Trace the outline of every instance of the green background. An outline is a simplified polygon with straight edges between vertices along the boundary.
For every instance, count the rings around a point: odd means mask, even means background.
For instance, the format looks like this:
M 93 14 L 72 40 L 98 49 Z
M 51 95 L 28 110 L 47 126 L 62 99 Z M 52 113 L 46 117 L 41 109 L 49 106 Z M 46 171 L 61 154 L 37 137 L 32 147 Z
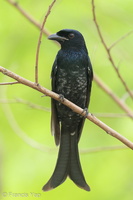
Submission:
M 76 187 L 71 180 L 67 179 L 61 186 L 49 192 L 44 193 L 41 189 L 51 176 L 56 162 L 58 150 L 55 146 L 54 139 L 51 135 L 50 130 L 50 97 L 42 97 L 42 94 L 34 90 L 23 85 L 18 84 L 10 86 L 0 86 L 0 164 L 0 175 L 2 199 L 6 200 L 15 199 L 21 200 L 32 199 L 59 199 L 66 200 L 70 199 L 83 200 L 95 200 L 99 199 L 106 200 L 110 200 L 114 199 L 121 200 L 131 200 L 133 196 L 133 152 L 129 149 L 119 149 L 121 142 L 110 136 L 89 121 L 86 122 L 81 139 L 79 144 L 81 161 L 84 173 L 87 181 L 91 188 L 91 192 L 87 192 Z M 124 100 L 130 108 L 133 108 L 132 100 L 128 96 L 118 77 L 108 59 L 106 52 L 101 43 L 92 16 L 91 0 L 57 0 L 47 21 L 45 26 L 52 34 L 64 28 L 70 28 L 79 30 L 84 35 L 93 66 L 94 71 L 118 96 Z M 0 65 L 34 82 L 34 71 L 36 50 L 39 34 L 39 30 L 26 19 L 12 6 L 5 0 L 0 0 Z M 104 38 L 108 46 L 133 29 L 133 0 L 124 1 L 118 0 L 95 0 L 98 22 Z M 111 52 L 114 60 L 130 89 L 133 89 L 133 35 L 131 34 L 116 45 Z M 39 83 L 50 90 L 50 73 L 53 62 L 59 47 L 54 43 L 43 36 L 41 45 L 39 61 Z M 89 109 L 90 113 L 124 113 L 112 99 L 105 93 L 93 82 L 91 101 Z M 19 0 L 18 3 L 41 24 L 51 2 L 50 0 Z M 98 117 L 104 122 L 133 142 L 133 125 L 132 120 L 128 117 L 111 118 L 107 117 Z M 22 99 L 29 102 L 42 106 L 48 110 L 41 110 L 33 108 L 23 103 L 14 103 L 16 98 Z M 103 147 L 116 146 L 118 145 L 118 149 L 114 151 L 108 150 L 109 151 L 102 150 Z M 99 146 L 101 150 L 91 153 L 83 153 L 84 149 L 94 148 L 94 152 Z M 12 80 L 0 73 L 0 82 L 7 82 Z M 8 98 L 10 103 L 6 103 Z

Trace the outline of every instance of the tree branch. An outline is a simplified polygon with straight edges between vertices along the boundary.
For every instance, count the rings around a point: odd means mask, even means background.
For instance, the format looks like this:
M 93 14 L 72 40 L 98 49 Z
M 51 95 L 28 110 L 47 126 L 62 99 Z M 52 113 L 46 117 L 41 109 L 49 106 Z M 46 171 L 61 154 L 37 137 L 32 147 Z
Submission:
M 133 30 L 130 31 L 124 35 L 122 36 L 111 45 L 110 46 L 109 48 L 110 50 L 115 46 L 121 41 L 127 37 L 131 34 L 133 34 Z
M 127 114 L 123 113 L 94 113 L 95 116 L 105 118 L 124 118 L 129 117 Z
M 6 0 L 7 2 L 13 6 L 27 19 L 33 24 L 37 27 L 38 27 L 40 31 L 41 28 L 41 24 L 37 21 L 28 13 L 16 2 L 11 0 Z M 43 28 L 43 33 L 47 36 L 51 35 L 50 34 L 50 32 L 45 28 Z
M 128 116 L 133 117 L 133 114 L 129 107 L 117 97 L 117 99 L 114 97 L 116 97 L 115 93 L 114 95 L 110 95 L 112 91 L 111 90 L 107 85 L 108 89 L 109 90 L 105 90 L 105 88 L 106 84 L 102 81 L 101 80 L 99 85 L 99 82 L 100 78 L 95 74 L 94 79 L 95 81 L 101 88 L 102 89 L 118 104 L 128 115 Z M 13 6 L 28 20 L 37 27 L 38 27 L 40 31 L 41 28 L 41 24 L 38 22 L 28 13 L 19 5 L 15 2 L 11 0 L 5 0 Z M 43 34 L 45 34 L 47 36 L 51 34 L 46 28 L 43 28 Z M 59 44 L 54 42 L 55 44 L 59 46 Z M 126 112 L 125 107 L 127 107 L 128 108 Z M 104 43 L 104 40 L 103 41 Z
M 95 10 L 94 0 L 92 0 L 92 8 L 93 18 L 98 34 L 105 49 L 107 53 L 109 59 L 113 67 L 122 83 L 125 89 L 129 94 L 132 99 L 133 99 L 133 95 L 129 88 L 128 87 L 126 83 L 120 73 L 117 66 L 115 65 L 114 61 L 110 52 L 111 48 L 108 48 L 108 47 L 105 41 L 104 40 L 104 39 L 99 26 L 97 20 Z
M 104 83 L 103 82 L 98 76 L 94 75 L 94 79 L 99 86 L 113 99 L 114 99 L 114 100 L 117 104 L 117 105 L 123 109 L 128 115 L 129 117 L 133 118 L 133 113 L 129 107 L 121 100 L 119 98 L 108 86 Z
M 31 102 L 20 98 L 16 98 L 14 99 L 0 99 L 0 103 L 5 104 L 13 104 L 17 103 L 26 105 L 31 108 L 38 110 L 50 112 L 50 108 L 47 108 L 45 107 Z
M 37 49 L 36 54 L 36 60 L 35 64 L 36 62 L 35 67 L 35 81 L 37 85 L 38 83 L 38 68 L 39 54 L 41 42 L 41 40 L 43 32 L 44 26 L 50 13 L 53 6 L 56 1 L 57 0 L 54 0 L 50 5 L 47 12 L 45 16 L 42 24 L 40 33 L 38 41 Z
M 31 108 L 38 110 L 49 112 L 50 112 L 50 108 L 45 107 L 38 104 L 33 103 L 29 101 L 19 98 L 10 99 L 4 98 L 6 99 L 0 99 L 0 103 L 3 104 L 18 104 L 16 103 L 21 104 L 27 105 L 30 109 Z M 125 117 L 123 118 L 130 117 L 126 114 L 124 113 L 95 113 L 93 114 L 97 117 L 108 118 L 121 118 Z
M 9 85 L 18 84 L 20 82 L 17 81 L 15 82 L 10 82 L 4 83 L 0 83 L 0 85 Z
M 60 101 L 60 95 L 57 94 L 41 86 L 40 85 L 30 81 L 8 70 L 0 66 L 0 72 L 1 72 L 5 75 L 10 77 L 14 79 L 20 83 L 32 88 L 54 99 L 58 101 Z M 123 143 L 130 148 L 133 149 L 133 143 L 123 136 L 121 135 L 117 132 L 105 124 L 90 113 L 89 113 L 87 117 L 87 119 L 88 119 L 95 124 L 105 131 L 107 133 L 121 141 Z M 71 109 L 75 112 L 83 116 L 84 116 L 87 114 L 83 112 L 83 109 L 66 99 L 64 97 L 64 101 L 62 103 Z
M 80 152 L 80 153 L 85 154 L 91 153 L 95 153 L 103 151 L 109 151 L 116 150 L 127 149 L 127 147 L 123 145 L 118 145 L 120 146 L 107 146 L 103 147 L 105 146 L 99 147 L 97 147 L 85 149 L 81 149 Z

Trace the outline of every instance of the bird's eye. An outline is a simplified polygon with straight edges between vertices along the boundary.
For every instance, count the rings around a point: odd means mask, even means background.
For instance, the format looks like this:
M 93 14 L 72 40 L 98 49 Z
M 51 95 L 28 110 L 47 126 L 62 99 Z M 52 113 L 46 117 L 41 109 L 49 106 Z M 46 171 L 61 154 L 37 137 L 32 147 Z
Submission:
M 71 33 L 67 36 L 71 39 L 75 37 L 76 36 L 72 33 Z

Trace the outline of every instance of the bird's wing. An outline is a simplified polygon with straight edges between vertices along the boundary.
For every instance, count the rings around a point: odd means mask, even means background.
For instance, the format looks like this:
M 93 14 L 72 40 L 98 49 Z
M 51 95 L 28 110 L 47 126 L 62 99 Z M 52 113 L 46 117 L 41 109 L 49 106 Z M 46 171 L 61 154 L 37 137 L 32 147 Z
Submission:
M 87 95 L 86 101 L 86 105 L 85 103 L 87 109 L 89 104 L 91 92 L 91 88 L 93 77 L 93 72 L 91 63 L 89 58 L 88 56 L 88 60 L 87 75 L 87 79 L 88 77 L 87 82 L 87 94 L 86 97 Z M 80 138 L 84 124 L 85 120 L 85 118 L 83 117 L 79 124 L 78 131 L 78 140 L 79 142 Z
M 58 117 L 57 113 L 56 104 L 56 100 L 52 99 L 51 100 L 51 129 L 52 135 L 54 135 L 56 145 L 59 145 L 60 141 L 60 126 Z M 53 65 L 51 76 L 52 80 L 52 91 L 56 92 L 55 91 L 55 87 L 56 85 L 55 81 L 55 77 L 57 70 L 57 61 L 56 59 Z
M 90 101 L 91 89 L 93 77 L 93 74 L 92 65 L 88 56 L 88 69 L 87 67 L 88 72 L 87 73 L 88 77 L 88 81 L 86 82 L 88 82 L 87 87 L 88 85 L 87 92 L 86 105 L 87 108 L 88 106 Z

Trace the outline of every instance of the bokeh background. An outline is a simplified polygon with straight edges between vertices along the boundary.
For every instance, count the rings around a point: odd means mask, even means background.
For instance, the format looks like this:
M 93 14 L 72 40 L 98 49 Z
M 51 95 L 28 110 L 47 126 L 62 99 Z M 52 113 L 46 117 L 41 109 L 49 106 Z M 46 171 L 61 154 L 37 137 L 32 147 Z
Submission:
M 87 121 L 85 125 L 79 146 L 81 152 L 80 156 L 83 169 L 86 179 L 91 188 L 91 192 L 84 191 L 75 186 L 69 179 L 59 187 L 52 191 L 46 193 L 42 192 L 41 188 L 48 180 L 53 172 L 57 158 L 58 148 L 55 147 L 54 140 L 50 132 L 50 97 L 42 97 L 42 94 L 21 84 L 7 86 L 0 86 L 0 186 L 1 198 L 5 200 L 14 199 L 23 200 L 44 199 L 60 199 L 64 200 L 73 199 L 82 200 L 95 199 L 110 200 L 114 199 L 121 200 L 131 200 L 133 196 L 133 154 L 131 150 L 127 148 L 123 148 L 121 142 L 110 136 L 91 122 Z M 93 66 L 94 71 L 132 110 L 133 106 L 132 100 L 127 94 L 117 75 L 108 59 L 107 54 L 99 38 L 92 16 L 92 8 L 90 0 L 63 0 L 65 1 L 57 0 L 47 21 L 45 26 L 52 34 L 64 28 L 70 28 L 79 30 L 84 35 Z M 0 0 L 0 65 L 34 82 L 34 71 L 36 50 L 39 34 L 39 30 L 23 16 L 11 5 L 5 0 Z M 128 0 L 124 1 L 118 0 L 110 0 L 108 1 L 100 0 L 95 1 L 97 19 L 105 41 L 109 47 L 121 37 L 133 29 L 133 0 Z M 117 113 L 124 114 L 124 111 L 93 81 L 91 101 L 89 111 L 95 114 L 104 122 L 133 142 L 133 122 L 129 117 L 123 116 L 116 117 Z M 133 34 L 130 35 L 117 44 L 111 51 L 114 61 L 119 68 L 121 74 L 131 90 L 133 90 Z M 43 86 L 49 89 L 51 88 L 50 72 L 56 54 L 59 48 L 54 42 L 48 41 L 46 36 L 43 36 L 41 45 L 39 61 L 39 83 Z M 52 0 L 19 0 L 17 3 L 39 22 L 42 23 L 44 17 Z M 7 82 L 12 80 L 0 73 L 0 82 Z M 109 113 L 114 113 L 115 117 L 109 117 Z M 111 150 L 112 145 L 116 150 Z M 104 150 L 106 146 L 108 150 Z

